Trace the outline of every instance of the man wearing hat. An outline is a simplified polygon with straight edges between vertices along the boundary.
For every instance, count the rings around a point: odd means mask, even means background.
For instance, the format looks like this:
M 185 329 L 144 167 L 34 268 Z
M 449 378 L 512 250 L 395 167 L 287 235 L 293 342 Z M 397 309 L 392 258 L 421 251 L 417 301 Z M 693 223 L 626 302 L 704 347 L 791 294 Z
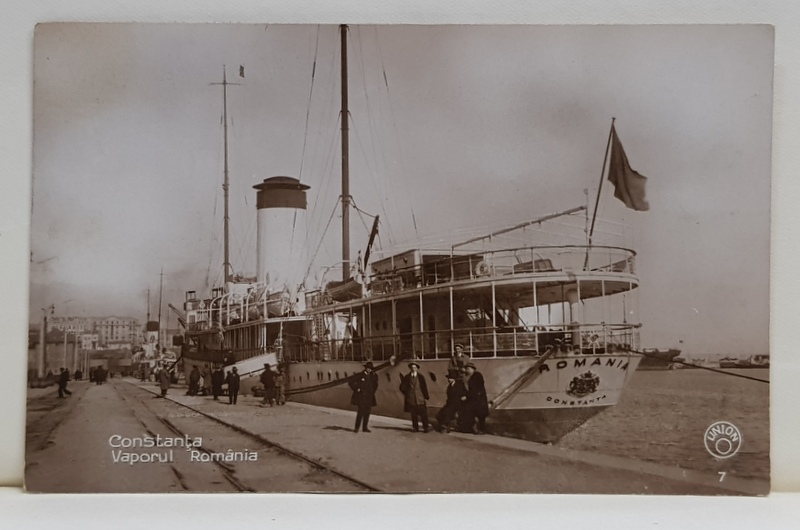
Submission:
M 267 404 L 274 406 L 274 395 L 275 387 L 274 376 L 269 363 L 264 363 L 264 370 L 259 378 L 264 388 L 264 395 L 261 404 L 263 406 Z
M 375 396 L 378 386 L 378 375 L 373 371 L 374 367 L 371 361 L 364 364 L 364 370 L 361 372 L 352 376 L 348 384 L 353 392 L 351 399 L 351 404 L 357 406 L 357 412 L 354 431 L 358 433 L 360 426 L 364 432 L 371 432 L 368 428 L 369 417 L 372 407 L 377 405 Z
M 457 414 L 465 414 L 461 411 L 465 408 L 466 400 L 466 388 L 458 370 L 450 369 L 447 373 L 446 403 L 439 411 L 436 416 L 437 422 L 437 426 L 436 430 L 440 432 L 444 431 L 449 433 L 451 429 L 451 422 L 455 419 Z
M 419 432 L 419 426 L 418 422 L 421 417 L 424 432 L 428 432 L 429 428 L 426 403 L 429 397 L 426 381 L 423 375 L 418 372 L 419 368 L 419 363 L 412 362 L 408 364 L 411 372 L 401 378 L 400 390 L 404 395 L 404 411 L 411 413 L 412 424 L 414 432 Z
M 463 369 L 470 358 L 468 354 L 466 353 L 463 345 L 459 343 L 455 344 L 455 351 L 454 351 L 450 361 L 450 368 Z
M 467 394 L 465 420 L 462 425 L 462 430 L 467 430 L 467 432 L 476 432 L 474 426 L 476 418 L 478 422 L 477 434 L 483 434 L 485 431 L 485 420 L 489 413 L 484 378 L 471 361 L 466 366 L 466 377 L 464 381 Z
M 235 365 L 228 374 L 226 380 L 228 387 L 229 404 L 234 405 L 237 403 L 237 399 L 240 386 L 240 376 L 238 373 L 238 369 Z

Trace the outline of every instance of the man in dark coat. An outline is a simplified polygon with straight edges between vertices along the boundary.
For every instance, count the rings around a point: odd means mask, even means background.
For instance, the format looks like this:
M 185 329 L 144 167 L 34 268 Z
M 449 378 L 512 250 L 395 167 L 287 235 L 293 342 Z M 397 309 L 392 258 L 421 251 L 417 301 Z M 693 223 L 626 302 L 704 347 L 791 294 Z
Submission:
M 235 365 L 227 376 L 226 381 L 228 385 L 229 404 L 235 405 L 237 402 L 237 398 L 240 386 L 240 378 L 237 367 Z
M 411 413 L 413 432 L 419 432 L 419 419 L 422 420 L 423 431 L 427 433 L 429 429 L 426 400 L 430 399 L 425 378 L 419 371 L 419 364 L 412 361 L 409 365 L 411 372 L 401 378 L 400 390 L 404 395 L 404 411 Z
M 197 395 L 199 389 L 200 373 L 196 365 L 194 365 L 189 375 L 189 387 L 186 395 L 193 396 Z
M 66 393 L 67 397 L 73 393 L 67 389 L 67 385 L 69 380 L 69 373 L 66 369 L 62 367 L 60 371 L 58 382 L 58 398 L 64 398 Z
M 213 399 L 218 401 L 218 396 L 222 394 L 222 386 L 225 381 L 225 376 L 222 370 L 221 366 L 217 365 L 211 375 L 212 389 Z
M 167 394 L 168 389 L 170 388 L 171 380 L 169 372 L 166 366 L 163 366 L 159 371 L 158 375 L 159 385 L 161 392 L 160 396 L 156 396 L 158 397 L 165 398 Z
M 485 433 L 485 420 L 489 413 L 484 378 L 473 363 L 466 364 L 466 375 L 465 384 L 467 392 L 466 411 L 467 412 L 464 425 L 470 432 L 475 432 L 474 427 L 475 419 L 477 419 L 478 425 L 477 433 L 481 434 Z
M 274 394 L 275 388 L 274 375 L 269 364 L 265 362 L 264 369 L 260 377 L 260 381 L 264 388 L 264 396 L 260 405 L 265 405 L 269 403 L 272 407 L 274 404 Z
M 447 374 L 446 403 L 437 414 L 437 431 L 440 432 L 444 431 L 448 433 L 451 431 L 451 424 L 458 413 L 464 414 L 462 411 L 466 402 L 466 388 L 458 370 L 450 369 Z
M 211 377 L 212 371 L 206 362 L 201 372 L 201 376 L 203 380 L 203 385 L 201 390 L 203 395 L 207 396 L 211 394 L 213 390 L 212 385 L 212 381 Z
M 351 399 L 351 404 L 357 406 L 357 411 L 354 432 L 358 432 L 360 426 L 364 432 L 371 432 L 368 428 L 369 417 L 371 412 L 371 407 L 376 406 L 377 402 L 375 396 L 378 386 L 378 378 L 377 374 L 373 372 L 374 368 L 372 362 L 367 362 L 364 366 L 364 370 L 361 372 L 352 376 L 349 382 L 349 386 L 353 392 Z

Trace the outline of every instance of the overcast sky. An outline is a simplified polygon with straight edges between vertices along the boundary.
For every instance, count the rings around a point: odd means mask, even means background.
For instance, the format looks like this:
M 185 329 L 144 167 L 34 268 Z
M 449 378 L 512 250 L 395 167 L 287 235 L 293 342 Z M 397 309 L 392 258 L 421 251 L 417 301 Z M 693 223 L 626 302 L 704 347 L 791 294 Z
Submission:
M 690 355 L 767 352 L 769 317 L 769 223 L 773 29 L 763 26 L 547 27 L 525 26 L 352 26 L 349 36 L 351 100 L 351 191 L 359 208 L 382 217 L 380 244 L 385 248 L 432 234 L 474 234 L 584 204 L 584 188 L 594 200 L 612 116 L 633 168 L 648 177 L 649 212 L 630 212 L 604 188 L 599 215 L 634 226 L 632 245 L 638 252 L 643 346 L 682 346 Z M 219 281 L 222 261 L 222 92 L 217 85 L 227 64 L 229 87 L 232 261 L 237 273 L 255 271 L 255 192 L 251 186 L 273 175 L 290 175 L 310 185 L 308 219 L 312 252 L 334 208 L 338 193 L 338 38 L 336 26 L 160 25 L 58 25 L 37 26 L 34 67 L 34 163 L 31 275 L 31 318 L 38 321 L 41 306 L 56 303 L 56 314 L 133 316 L 145 320 L 147 287 L 156 313 L 160 269 L 164 270 L 164 301 L 180 306 L 185 289 L 203 291 Z M 318 260 L 336 262 L 339 218 L 334 217 Z M 352 214 L 353 249 L 364 247 L 369 219 Z

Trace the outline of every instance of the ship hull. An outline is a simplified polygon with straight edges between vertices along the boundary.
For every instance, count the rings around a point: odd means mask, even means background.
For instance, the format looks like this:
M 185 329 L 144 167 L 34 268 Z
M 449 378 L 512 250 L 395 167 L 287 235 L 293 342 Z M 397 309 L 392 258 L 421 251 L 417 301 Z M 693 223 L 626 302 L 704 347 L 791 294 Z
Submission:
M 551 358 L 536 366 L 536 358 L 486 359 L 472 359 L 479 371 L 483 374 L 490 403 L 514 382 L 528 374 L 527 382 L 492 409 L 487 420 L 487 428 L 491 433 L 545 443 L 557 441 L 595 415 L 618 402 L 623 388 L 638 366 L 639 356 L 624 354 L 605 354 L 601 355 L 577 355 Z M 356 410 L 350 403 L 352 392 L 346 380 L 363 369 L 362 363 L 355 361 L 288 363 L 286 373 L 286 392 L 290 401 L 334 409 Z M 388 366 L 378 371 L 379 385 L 376 395 L 377 406 L 372 409 L 374 414 L 405 419 L 411 418 L 403 409 L 403 395 L 399 392 L 400 377 L 409 372 L 406 361 Z M 429 416 L 433 419 L 446 400 L 446 374 L 449 364 L 447 360 L 418 360 L 421 372 L 427 379 L 430 398 L 428 404 Z M 242 378 L 241 393 L 248 394 L 259 383 L 257 375 Z M 576 390 L 575 381 L 592 380 L 589 385 Z M 262 359 L 251 359 L 250 364 L 257 363 Z M 274 358 L 263 361 L 275 363 Z M 195 363 L 187 359 L 188 366 Z

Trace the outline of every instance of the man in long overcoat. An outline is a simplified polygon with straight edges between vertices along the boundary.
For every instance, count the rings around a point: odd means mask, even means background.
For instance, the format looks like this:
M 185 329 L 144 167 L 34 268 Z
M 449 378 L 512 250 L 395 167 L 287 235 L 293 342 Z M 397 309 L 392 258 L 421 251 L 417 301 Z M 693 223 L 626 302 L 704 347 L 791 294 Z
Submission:
M 168 389 L 170 388 L 171 381 L 170 375 L 166 365 L 160 369 L 158 376 L 161 393 L 159 397 L 163 398 L 166 397 Z
M 264 394 L 261 405 L 271 404 L 269 405 L 274 406 L 274 398 L 275 388 L 274 373 L 272 372 L 271 365 L 265 362 L 264 369 L 260 377 L 260 381 L 264 388 Z
M 217 365 L 214 370 L 211 374 L 212 389 L 213 399 L 218 401 L 218 396 L 222 394 L 222 387 L 225 380 L 225 376 L 222 370 L 221 366 Z
M 353 392 L 351 399 L 351 404 L 357 406 L 357 412 L 354 431 L 358 433 L 360 426 L 364 432 L 371 432 L 368 428 L 369 417 L 371 412 L 372 407 L 377 405 L 375 394 L 378 387 L 378 378 L 377 374 L 373 372 L 374 368 L 372 362 L 367 362 L 364 366 L 364 370 L 361 372 L 352 376 L 348 384 Z
M 475 432 L 474 424 L 476 419 L 478 423 L 477 434 L 485 433 L 485 420 L 489 413 L 487 397 L 483 375 L 477 369 L 473 363 L 466 364 L 466 373 L 465 384 L 467 392 L 466 411 L 467 412 L 464 425 L 470 432 Z
M 424 432 L 428 433 L 429 427 L 426 402 L 429 398 L 429 395 L 425 378 L 419 371 L 419 363 L 412 362 L 408 365 L 411 371 L 401 378 L 400 390 L 404 395 L 404 411 L 411 413 L 413 432 L 419 432 L 419 420 L 421 419 Z
M 447 374 L 446 403 L 439 411 L 436 416 L 437 422 L 437 431 L 440 432 L 444 431 L 449 433 L 451 429 L 451 423 L 458 413 L 463 414 L 462 410 L 465 408 L 466 400 L 466 388 L 458 370 L 450 369 Z
M 237 403 L 237 399 L 240 386 L 240 376 L 238 373 L 238 368 L 234 366 L 227 376 L 226 381 L 228 385 L 229 404 L 235 405 Z
M 187 395 L 193 396 L 197 395 L 199 388 L 200 372 L 195 364 L 189 374 L 189 387 L 187 393 Z
M 212 371 L 207 364 L 205 364 L 201 372 L 201 376 L 203 380 L 203 385 L 202 389 L 203 395 L 211 395 L 213 390 L 212 385 Z

